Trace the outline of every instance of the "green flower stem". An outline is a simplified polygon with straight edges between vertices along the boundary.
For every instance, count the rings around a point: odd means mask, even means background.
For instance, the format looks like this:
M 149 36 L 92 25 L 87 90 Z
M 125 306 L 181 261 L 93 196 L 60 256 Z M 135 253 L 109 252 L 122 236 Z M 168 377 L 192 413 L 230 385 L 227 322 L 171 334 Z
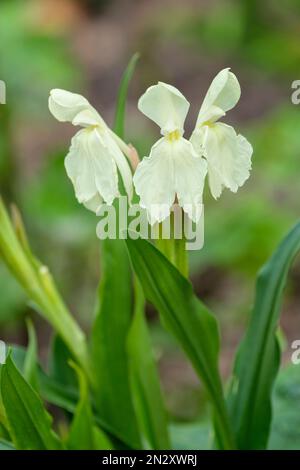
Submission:
M 159 229 L 159 236 L 156 242 L 157 247 L 166 257 L 171 263 L 175 265 L 182 275 L 188 278 L 189 269 L 188 262 L 188 257 L 186 249 L 186 240 L 184 234 L 184 214 L 182 211 L 182 223 L 181 238 L 176 238 L 174 231 L 174 214 L 175 213 L 171 212 L 170 219 L 170 239 L 163 239 L 163 229 L 162 224 L 159 224 L 158 231 Z
M 18 224 L 15 231 L 2 201 L 0 197 L 0 254 L 8 267 L 14 276 L 22 286 L 41 314 L 52 326 L 62 338 L 72 353 L 74 357 L 90 377 L 90 371 L 87 347 L 85 336 L 83 332 L 66 307 L 60 296 L 47 267 L 43 265 L 35 258 L 30 249 L 20 217 L 16 216 L 16 210 L 14 210 L 14 217 Z
M 216 434 L 216 444 L 218 448 L 229 450 L 235 448 L 233 433 L 230 424 L 222 386 L 222 382 L 220 376 L 218 375 L 217 383 L 211 384 L 210 390 L 210 394 L 214 407 L 214 418 Z M 158 228 L 159 232 L 159 237 L 156 243 L 157 247 L 166 257 L 180 272 L 187 280 L 189 276 L 188 255 L 186 249 L 186 240 L 184 234 L 184 214 L 182 214 L 182 238 L 175 238 L 174 229 L 174 213 L 171 212 L 170 220 L 171 234 L 170 239 L 163 239 L 163 229 L 161 223 Z

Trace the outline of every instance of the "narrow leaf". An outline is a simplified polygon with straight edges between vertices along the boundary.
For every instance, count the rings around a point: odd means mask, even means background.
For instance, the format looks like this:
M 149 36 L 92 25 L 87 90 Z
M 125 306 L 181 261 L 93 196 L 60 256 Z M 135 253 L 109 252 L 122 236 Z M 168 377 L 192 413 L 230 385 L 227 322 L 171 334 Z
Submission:
M 72 366 L 76 372 L 78 377 L 80 393 L 80 399 L 77 405 L 71 426 L 68 441 L 68 448 L 75 450 L 107 450 L 112 447 L 104 433 L 99 430 L 95 431 L 96 427 L 95 426 L 90 403 L 88 384 L 85 376 L 81 369 L 72 362 Z
M 135 53 L 132 57 L 123 75 L 119 89 L 117 103 L 115 120 L 114 129 L 116 133 L 120 138 L 124 138 L 124 130 L 125 114 L 128 91 L 129 85 L 135 70 L 136 65 L 139 58 L 139 54 Z
M 59 374 L 63 373 L 63 368 L 58 369 L 59 375 L 54 374 L 51 367 L 51 375 L 46 374 L 38 363 L 38 380 L 41 397 L 47 402 L 61 408 L 74 415 L 79 398 L 78 384 L 74 382 L 73 386 L 68 379 L 61 382 L 62 376 Z M 122 439 L 108 423 L 103 421 L 95 409 L 94 402 L 93 405 L 93 409 L 96 425 L 102 429 L 110 436 L 111 440 L 118 445 L 118 448 L 127 446 L 122 440 Z M 12 346 L 12 357 L 13 361 L 20 371 L 23 371 L 26 353 L 25 349 L 19 346 Z M 0 419 L 1 417 L 1 405 L 0 407 Z M 76 380 L 76 376 L 74 372 L 75 381 Z M 1 372 L 1 365 L 0 367 L 0 374 Z
M 54 335 L 51 346 L 51 352 L 48 369 L 49 371 L 49 376 L 55 380 L 58 383 L 68 389 L 77 391 L 78 387 L 78 382 L 75 371 L 70 365 L 70 361 L 74 361 L 74 356 L 64 342 L 58 335 Z
M 24 366 L 24 376 L 28 383 L 38 392 L 38 387 L 37 364 L 38 356 L 37 345 L 37 341 L 33 323 L 28 319 L 26 323 L 27 327 L 29 342 L 26 353 L 25 361 Z
M 130 371 L 135 407 L 140 426 L 151 448 L 156 449 L 169 449 L 170 445 L 167 426 L 166 412 L 164 407 L 158 374 L 154 360 L 152 350 L 152 346 L 144 313 L 144 294 L 138 281 L 136 278 L 135 287 L 135 311 L 128 339 L 128 347 L 130 362 Z
M 232 448 L 233 444 L 225 407 L 221 382 L 218 370 L 219 337 L 216 320 L 207 309 L 195 296 L 191 285 L 169 261 L 149 242 L 141 239 L 133 240 L 129 236 L 126 241 L 134 269 L 143 287 L 146 298 L 154 305 L 159 312 L 163 323 L 167 328 L 177 339 L 191 361 L 196 371 L 207 389 L 215 408 L 216 434 L 219 445 L 225 449 Z
M 1 394 L 9 426 L 9 430 L 13 440 L 13 442 L 17 449 L 30 450 L 62 449 L 62 446 L 58 438 L 52 430 L 51 425 L 52 419 L 45 409 L 39 396 L 25 380 L 20 373 L 12 361 L 11 357 L 8 356 L 6 364 L 2 366 L 1 377 Z
M 130 389 L 128 359 L 126 345 L 127 338 L 130 327 L 132 314 L 131 283 L 131 276 L 127 253 L 123 241 L 106 239 L 102 243 L 102 279 L 99 292 L 100 304 L 92 330 L 92 356 L 95 380 L 95 388 L 94 399 L 98 412 L 101 417 L 114 432 L 118 436 L 131 447 L 138 449 L 141 445 Z
M 4 440 L 0 439 L 0 450 L 15 450 L 15 449 L 11 443 Z
M 235 430 L 238 448 L 243 449 L 264 449 L 267 445 L 272 416 L 271 403 L 271 398 L 274 382 L 279 369 L 280 361 L 280 349 L 277 335 L 277 331 L 282 299 L 289 269 L 300 248 L 300 222 L 289 233 L 279 246 L 273 255 L 261 270 L 257 278 L 255 302 L 250 321 L 245 337 L 238 351 L 234 367 L 232 384 L 228 400 L 230 409 L 231 419 Z

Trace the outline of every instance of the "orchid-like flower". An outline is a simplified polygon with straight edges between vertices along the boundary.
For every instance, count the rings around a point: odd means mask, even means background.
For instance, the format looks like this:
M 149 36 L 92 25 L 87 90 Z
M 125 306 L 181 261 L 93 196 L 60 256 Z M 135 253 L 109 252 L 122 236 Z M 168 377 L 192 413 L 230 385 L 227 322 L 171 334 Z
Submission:
M 72 139 L 70 150 L 65 160 L 66 171 L 74 186 L 76 198 L 89 209 L 96 213 L 103 202 L 111 205 L 115 198 L 119 196 L 118 175 L 118 169 L 130 202 L 132 197 L 132 174 L 125 156 L 122 151 L 126 146 L 109 128 L 98 113 L 83 96 L 59 89 L 55 89 L 50 92 L 49 103 L 49 108 L 54 117 L 62 122 L 70 122 L 74 125 L 83 127 Z
M 253 150 L 251 144 L 241 135 L 236 133 L 233 127 L 217 121 L 222 117 L 225 116 L 226 112 L 233 108 L 239 100 L 241 92 L 239 83 L 235 75 L 227 69 L 223 69 L 213 80 L 205 97 L 199 113 L 195 129 L 190 139 L 195 149 L 199 155 L 203 155 L 207 161 L 209 185 L 213 197 L 217 199 L 221 194 L 224 186 L 234 192 L 248 179 L 251 167 L 251 158 Z
M 183 137 L 185 119 L 189 109 L 189 103 L 183 95 L 174 87 L 159 81 L 158 84 L 150 87 L 140 99 L 138 105 L 139 110 L 156 123 L 161 129 L 162 138 L 153 145 L 149 157 L 145 157 L 137 168 L 133 179 L 136 191 L 140 198 L 140 206 L 146 209 L 150 224 L 160 222 L 169 216 L 171 207 L 177 198 L 178 203 L 193 221 L 198 221 L 201 215 L 203 186 L 207 170 L 207 165 L 204 159 L 196 153 L 192 144 Z

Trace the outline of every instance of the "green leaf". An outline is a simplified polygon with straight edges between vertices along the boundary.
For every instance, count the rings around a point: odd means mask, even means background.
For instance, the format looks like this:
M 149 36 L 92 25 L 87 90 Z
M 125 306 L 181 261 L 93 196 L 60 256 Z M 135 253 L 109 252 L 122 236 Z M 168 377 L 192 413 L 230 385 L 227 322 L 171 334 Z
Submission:
M 183 450 L 210 450 L 212 446 L 211 432 L 211 428 L 208 422 L 197 422 L 195 423 L 187 423 L 183 424 L 179 423 L 175 423 L 170 426 L 170 431 L 172 440 L 172 444 L 174 449 Z
M 166 413 L 163 402 L 159 379 L 153 356 L 151 342 L 144 314 L 144 296 L 140 285 L 136 278 L 135 287 L 135 312 L 128 338 L 128 348 L 130 363 L 130 373 L 135 407 L 140 426 L 152 449 L 168 449 L 170 446 L 167 425 Z
M 51 425 L 52 419 L 45 409 L 39 396 L 25 380 L 17 369 L 9 355 L 7 359 L 6 364 L 2 366 L 1 377 L 1 394 L 9 426 L 9 430 L 12 437 L 13 442 L 17 449 L 30 450 L 61 449 L 62 446 L 58 438 L 52 430 Z
M 261 270 L 257 278 L 255 302 L 250 321 L 245 337 L 239 348 L 235 362 L 231 388 L 228 400 L 231 417 L 239 449 L 264 449 L 267 445 L 272 416 L 271 401 L 271 396 L 274 383 L 280 364 L 280 349 L 277 336 L 277 331 L 283 293 L 289 269 L 300 248 L 300 223 L 298 223 L 281 243 L 271 258 Z
M 68 438 L 68 448 L 75 450 L 108 450 L 113 446 L 103 432 L 96 428 L 90 404 L 89 390 L 86 378 L 81 369 L 72 362 L 72 366 L 76 372 L 78 377 L 80 393 L 80 399 L 77 405 Z
M 114 127 L 115 132 L 120 138 L 124 138 L 124 130 L 125 114 L 127 98 L 128 90 L 129 85 L 135 70 L 136 64 L 139 58 L 139 54 L 135 53 L 132 57 L 123 75 L 119 89 Z
M 24 377 L 29 384 L 38 392 L 38 387 L 37 364 L 38 356 L 37 345 L 37 341 L 34 328 L 33 323 L 28 319 L 26 323 L 27 325 L 28 336 L 29 340 L 29 344 L 27 348 L 24 366 Z
M 0 450 L 15 450 L 15 449 L 11 443 L 1 439 L 0 442 Z
M 273 404 L 274 413 L 272 419 L 272 423 L 270 436 L 268 444 L 268 449 L 287 450 L 300 450 L 300 413 L 294 411 L 299 409 L 300 391 L 300 382 L 299 365 L 291 365 L 284 368 L 278 375 L 276 380 L 272 402 Z
M 213 403 L 215 412 L 215 426 L 218 445 L 225 449 L 234 447 L 228 421 L 224 400 L 222 386 L 218 370 L 219 337 L 216 320 L 208 310 L 195 296 L 191 285 L 169 261 L 149 242 L 141 239 L 133 240 L 129 236 L 126 241 L 134 269 L 143 287 L 146 298 L 154 305 L 159 312 L 163 323 L 167 328 L 177 339 L 183 349 L 186 353 L 206 388 Z
M 20 233 L 20 227 L 16 233 L 0 196 L 0 249 L 1 255 L 14 276 L 24 288 L 36 308 L 46 319 L 65 342 L 83 368 L 89 373 L 89 360 L 85 335 L 66 307 L 57 289 L 53 279 L 47 267 L 42 265 L 29 250 L 28 246 L 24 247 L 24 238 L 25 234 L 22 235 L 22 244 L 19 239 Z
M 128 334 L 130 327 L 132 314 L 131 283 L 131 276 L 128 258 L 123 240 L 107 240 L 102 241 L 102 278 L 99 293 L 100 305 L 92 329 L 92 358 L 94 370 L 95 384 L 94 398 L 96 407 L 101 418 L 114 432 L 118 436 L 131 447 L 140 449 L 141 445 L 130 389 L 128 359 L 126 344 Z
M 71 414 L 75 413 L 76 406 L 79 400 L 79 395 L 77 383 L 73 385 L 69 382 L 60 382 L 60 378 L 54 375 L 47 375 L 38 364 L 38 380 L 40 388 L 40 393 L 43 399 L 47 402 L 63 409 Z M 96 411 L 93 402 L 93 408 L 96 424 L 108 434 L 118 446 L 126 446 L 122 439 L 108 423 L 103 421 L 103 420 Z M 12 359 L 20 371 L 23 371 L 26 353 L 25 349 L 19 346 L 12 346 Z M 52 368 L 51 373 L 54 372 Z
M 71 384 L 70 381 L 59 381 L 63 378 L 53 373 L 53 368 L 51 368 L 51 375 L 46 374 L 42 368 L 38 364 L 38 380 L 40 389 L 40 393 L 43 399 L 47 402 L 63 409 L 71 414 L 75 413 L 76 406 L 79 400 L 78 383 Z M 96 410 L 93 402 L 93 408 L 96 424 L 108 434 L 118 446 L 126 446 L 122 439 L 108 423 L 103 421 Z M 26 353 L 26 351 L 23 347 L 17 346 L 12 346 L 12 359 L 20 371 L 23 371 Z M 63 368 L 60 368 L 60 372 L 63 373 Z M 1 417 L 1 405 L 0 407 L 0 419 Z M 74 373 L 75 381 L 77 376 Z M 69 357 L 66 350 L 67 357 Z
M 78 382 L 76 378 L 76 374 L 74 368 L 70 367 L 70 361 L 74 360 L 74 356 L 64 342 L 58 335 L 54 335 L 51 346 L 51 353 L 49 361 L 49 376 L 55 380 L 59 384 L 76 392 L 78 388 Z

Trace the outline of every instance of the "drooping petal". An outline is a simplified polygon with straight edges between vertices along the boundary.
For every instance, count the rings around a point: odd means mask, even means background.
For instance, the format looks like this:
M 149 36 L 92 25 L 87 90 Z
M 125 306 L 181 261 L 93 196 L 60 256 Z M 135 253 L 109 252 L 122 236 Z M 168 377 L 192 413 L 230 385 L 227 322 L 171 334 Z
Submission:
M 49 110 L 58 121 L 63 122 L 71 122 L 75 125 L 80 125 L 84 127 L 92 125 L 96 125 L 103 122 L 98 113 L 83 96 L 75 93 L 60 89 L 54 89 L 50 91 L 49 102 Z
M 129 203 L 131 203 L 133 192 L 132 173 L 128 162 L 125 156 L 122 152 L 117 144 L 113 139 L 108 131 L 104 130 L 102 133 L 103 138 L 105 141 L 107 146 L 110 150 L 111 155 L 116 164 L 119 171 L 128 197 Z
M 242 186 L 249 176 L 251 168 L 251 158 L 253 151 L 251 144 L 241 135 L 237 135 L 234 128 L 223 123 L 216 123 L 210 126 L 204 126 L 199 130 L 195 130 L 191 140 L 195 148 L 199 146 L 203 152 L 208 164 L 208 173 L 210 190 L 214 198 L 218 198 L 221 194 L 224 187 L 236 192 L 240 186 Z
M 136 192 L 140 197 L 140 206 L 147 210 L 148 217 L 150 224 L 160 222 L 169 216 L 171 207 L 175 199 L 174 176 L 174 162 L 172 156 L 172 145 L 163 137 L 153 146 L 149 157 L 145 157 L 139 164 L 134 175 L 133 180 L 135 186 Z
M 112 204 L 114 198 L 119 195 L 118 186 L 118 181 L 116 165 L 108 148 L 105 141 L 97 129 L 93 128 L 80 131 L 73 137 L 70 150 L 65 160 L 65 165 L 67 173 L 73 183 L 76 196 L 79 202 L 89 205 L 94 209 L 95 196 L 99 195 L 107 204 Z
M 236 105 L 240 98 L 241 92 L 239 83 L 235 75 L 227 68 L 219 72 L 212 82 L 208 90 L 200 109 L 197 121 L 197 125 L 200 125 L 208 121 L 214 122 L 225 114 Z
M 158 84 L 150 87 L 146 91 L 139 100 L 138 105 L 138 109 L 157 124 L 161 129 L 163 135 L 178 130 L 183 133 L 184 122 L 188 112 L 190 104 L 178 89 L 168 84 L 159 81 Z
M 174 152 L 173 156 L 174 160 L 175 178 L 175 189 L 179 204 L 188 215 L 194 222 L 198 222 L 200 218 L 202 210 L 202 198 L 205 178 L 207 173 L 207 163 L 202 157 L 198 156 L 190 142 L 183 138 L 174 143 Z
M 97 194 L 90 199 L 82 203 L 88 209 L 97 214 L 98 212 L 98 211 L 103 203 L 103 199 L 100 195 L 98 192 Z

